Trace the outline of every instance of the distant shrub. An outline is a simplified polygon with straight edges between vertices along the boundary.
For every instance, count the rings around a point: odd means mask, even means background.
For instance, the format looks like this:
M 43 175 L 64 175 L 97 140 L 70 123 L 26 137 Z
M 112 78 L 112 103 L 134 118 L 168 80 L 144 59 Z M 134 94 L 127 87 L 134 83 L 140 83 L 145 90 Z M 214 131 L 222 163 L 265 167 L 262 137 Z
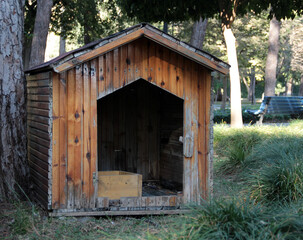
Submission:
M 281 114 L 275 115 L 265 114 L 264 117 L 263 122 L 286 122 L 292 119 L 303 119 L 303 116 L 293 115 L 285 114 Z M 219 123 L 217 124 L 224 123 L 230 123 L 230 109 L 227 109 L 223 111 L 221 110 L 215 110 L 214 113 L 214 120 L 213 118 L 214 123 Z M 242 114 L 243 123 L 247 123 L 248 124 L 253 122 L 254 118 L 249 114 L 244 111 L 243 109 Z
M 197 206 L 193 210 L 193 215 L 190 222 L 188 232 L 188 239 L 272 239 L 272 234 L 265 224 L 266 224 L 262 219 L 262 212 L 259 205 L 254 205 L 253 202 L 238 200 L 227 201 L 223 200 L 217 200 Z
M 298 200 L 303 197 L 303 138 L 286 137 L 272 140 L 271 139 L 256 147 L 250 156 L 244 161 L 247 168 L 248 181 L 248 185 L 252 195 L 252 197 L 259 201 L 289 201 Z

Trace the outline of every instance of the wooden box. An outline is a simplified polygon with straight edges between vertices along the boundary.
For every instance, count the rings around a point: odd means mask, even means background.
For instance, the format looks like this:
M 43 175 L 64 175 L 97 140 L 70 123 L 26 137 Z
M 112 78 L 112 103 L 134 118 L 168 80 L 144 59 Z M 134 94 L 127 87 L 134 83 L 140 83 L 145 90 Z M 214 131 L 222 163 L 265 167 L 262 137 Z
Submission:
M 142 197 L 142 175 L 128 172 L 120 171 L 98 171 L 98 197 L 107 197 L 110 199 L 119 199 L 122 197 Z

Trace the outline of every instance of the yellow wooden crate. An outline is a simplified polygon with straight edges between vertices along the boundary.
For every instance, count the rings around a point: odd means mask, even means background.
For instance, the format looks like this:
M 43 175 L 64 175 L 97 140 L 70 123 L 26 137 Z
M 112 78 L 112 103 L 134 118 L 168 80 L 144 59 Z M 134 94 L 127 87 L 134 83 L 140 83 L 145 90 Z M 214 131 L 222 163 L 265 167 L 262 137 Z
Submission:
M 119 199 L 122 197 L 142 197 L 142 175 L 128 172 L 120 171 L 98 171 L 98 197 L 107 197 L 110 199 Z

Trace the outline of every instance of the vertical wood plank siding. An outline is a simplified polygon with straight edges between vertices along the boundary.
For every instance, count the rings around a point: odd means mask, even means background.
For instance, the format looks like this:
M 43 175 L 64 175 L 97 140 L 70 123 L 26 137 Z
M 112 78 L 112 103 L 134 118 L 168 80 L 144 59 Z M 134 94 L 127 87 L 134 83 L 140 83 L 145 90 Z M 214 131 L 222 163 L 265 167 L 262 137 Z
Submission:
M 51 195 L 49 191 L 51 188 L 51 182 L 49 181 L 51 169 L 51 105 L 52 107 L 51 98 L 52 90 L 51 73 L 47 72 L 28 76 L 27 77 L 27 124 L 28 146 L 28 158 L 30 169 L 31 177 L 34 189 L 34 199 L 47 209 L 49 204 Z
M 103 54 L 92 60 L 77 66 L 65 73 L 53 74 L 53 90 L 42 88 L 38 91 L 33 85 L 28 92 L 42 99 L 49 94 L 53 94 L 53 124 L 52 137 L 53 145 L 52 156 L 53 160 L 52 177 L 52 209 L 95 207 L 96 184 L 93 180 L 93 174 L 97 171 L 98 157 L 104 157 L 104 149 L 97 145 L 97 139 L 108 138 L 113 142 L 127 146 L 133 143 L 131 129 L 132 125 L 139 129 L 138 138 L 142 140 L 148 130 L 140 122 L 131 124 L 124 137 L 115 132 L 126 126 L 121 122 L 136 121 L 132 118 L 127 120 L 129 115 L 122 114 L 125 103 L 122 98 L 105 107 L 105 113 L 111 107 L 115 108 L 112 118 L 118 119 L 117 130 L 110 128 L 103 132 L 97 131 L 97 126 L 101 124 L 113 124 L 110 117 L 102 119 L 98 114 L 97 100 L 110 94 L 139 79 L 143 79 L 167 91 L 184 100 L 183 121 L 183 146 L 184 150 L 183 165 L 183 187 L 184 201 L 199 201 L 200 197 L 207 197 L 208 172 L 207 167 L 209 113 L 210 109 L 210 72 L 204 67 L 147 39 L 142 38 Z M 40 143 L 41 147 L 37 148 L 33 140 L 30 145 L 30 154 L 37 152 L 47 160 L 47 147 L 50 140 L 48 136 L 48 105 L 41 101 L 39 108 L 35 107 L 35 100 L 29 106 L 31 111 L 35 110 L 38 115 L 35 121 L 35 127 L 30 127 L 29 132 L 41 131 L 46 134 L 44 141 Z M 161 146 L 152 146 L 146 149 L 142 145 L 137 160 L 135 155 L 127 159 L 127 170 L 153 173 L 154 177 L 159 177 L 161 164 L 154 162 L 148 170 L 144 164 L 142 169 L 136 169 L 138 161 L 148 162 L 149 157 Z M 143 107 L 149 104 L 151 110 L 158 108 L 149 101 L 148 92 L 140 92 L 141 98 L 147 97 L 145 101 L 136 104 Z M 118 162 L 125 157 L 125 152 L 115 152 L 109 158 L 116 159 L 121 168 L 125 168 L 124 163 Z M 47 176 L 42 177 L 45 190 L 47 190 Z M 146 118 L 148 114 L 144 109 L 139 117 Z M 137 101 L 129 94 L 128 102 Z M 131 106 L 126 106 L 130 112 L 135 111 Z M 110 168 L 110 162 L 109 165 L 100 167 Z M 48 83 L 41 80 L 42 85 Z M 29 118 L 37 115 L 31 114 Z M 29 99 L 35 98 L 29 95 Z M 176 144 L 176 138 L 172 144 Z M 175 168 L 171 166 L 171 172 Z M 41 188 L 42 193 L 46 192 Z M 41 170 L 38 180 L 43 170 Z

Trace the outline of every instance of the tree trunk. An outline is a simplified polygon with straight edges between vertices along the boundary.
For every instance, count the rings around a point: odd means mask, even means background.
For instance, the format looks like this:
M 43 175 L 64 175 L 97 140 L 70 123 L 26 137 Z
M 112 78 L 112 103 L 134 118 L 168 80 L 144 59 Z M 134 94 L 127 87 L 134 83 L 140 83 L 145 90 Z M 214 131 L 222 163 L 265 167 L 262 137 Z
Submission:
M 276 76 L 277 66 L 278 62 L 279 42 L 280 27 L 281 23 L 274 16 L 270 22 L 269 35 L 269 45 L 267 58 L 266 62 L 265 73 L 265 86 L 264 95 L 267 96 L 275 96 Z
M 23 70 L 22 52 L 23 24 L 23 18 L 24 0 L 0 0 L 0 47 L 1 51 L 0 58 L 0 202 L 8 200 L 20 192 L 18 185 L 22 187 L 24 191 L 27 191 L 28 183 L 28 171 L 26 149 L 26 130 L 25 85 Z
M 246 80 L 245 76 L 243 76 L 242 79 L 245 85 L 247 92 L 247 100 L 250 101 L 250 87 L 247 81 Z
M 163 24 L 163 32 L 168 33 L 168 24 L 169 23 L 165 22 Z
M 23 49 L 24 47 L 23 52 L 23 65 L 25 70 L 29 69 L 30 56 L 31 52 L 32 39 L 26 39 L 24 42 Z
M 237 57 L 235 41 L 235 38 L 231 29 L 232 28 L 227 28 L 227 26 L 223 26 L 223 33 L 227 49 L 228 61 L 231 66 L 230 69 L 230 95 L 231 117 L 231 127 L 238 128 L 244 127 L 243 126 L 242 118 L 241 95 L 241 90 L 239 73 Z
M 291 78 L 286 82 L 286 86 L 285 95 L 287 96 L 291 96 L 292 95 L 292 91 L 293 79 Z
M 191 37 L 190 44 L 197 48 L 202 49 L 203 45 L 203 42 L 205 37 L 208 20 L 209 19 L 204 19 L 204 21 L 201 17 L 199 20 L 200 21 L 196 21 L 193 26 L 193 29 Z
M 51 0 L 38 0 L 37 3 L 37 12 L 36 14 L 34 30 L 31 50 L 30 65 L 29 63 L 30 68 L 31 68 L 44 62 L 46 45 L 49 26 L 50 21 L 51 9 L 53 5 L 53 1 Z
M 303 73 L 301 73 L 300 87 L 299 90 L 299 96 L 303 96 Z
M 251 71 L 250 83 L 249 92 L 248 97 L 249 95 L 249 101 L 251 101 L 251 104 L 254 105 L 255 103 L 255 84 L 256 80 L 255 75 L 255 67 L 253 67 Z
M 226 106 L 227 94 L 227 76 L 224 76 L 223 79 L 223 93 L 221 106 L 221 110 L 225 110 Z
M 60 37 L 60 42 L 59 55 L 60 55 L 66 52 L 66 39 L 61 36 Z

